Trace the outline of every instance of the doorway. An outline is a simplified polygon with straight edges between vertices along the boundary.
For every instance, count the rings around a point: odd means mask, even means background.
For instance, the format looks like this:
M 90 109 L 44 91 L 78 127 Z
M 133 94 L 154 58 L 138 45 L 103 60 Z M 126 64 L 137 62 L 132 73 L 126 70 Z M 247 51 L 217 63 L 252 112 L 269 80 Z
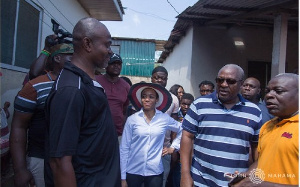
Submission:
M 253 77 L 257 78 L 260 81 L 261 85 L 261 96 L 260 94 L 262 101 L 264 98 L 265 94 L 265 90 L 268 83 L 271 77 L 271 62 L 257 61 L 249 61 L 248 64 L 248 77 Z

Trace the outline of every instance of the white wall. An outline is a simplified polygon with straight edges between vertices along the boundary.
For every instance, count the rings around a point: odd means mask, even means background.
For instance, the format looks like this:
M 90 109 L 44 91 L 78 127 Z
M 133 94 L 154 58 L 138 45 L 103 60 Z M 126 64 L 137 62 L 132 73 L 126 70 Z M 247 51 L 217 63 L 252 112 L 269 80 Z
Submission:
M 237 64 L 243 68 L 247 77 L 247 61 L 262 61 L 271 62 L 272 52 L 273 31 L 271 29 L 263 28 L 248 28 L 244 27 L 240 28 L 217 28 L 199 27 L 195 28 L 194 37 L 193 59 L 192 62 L 192 77 L 191 81 L 194 89 L 198 96 L 200 96 L 198 85 L 201 81 L 206 80 L 214 81 L 220 68 L 226 64 L 232 63 Z M 244 42 L 245 46 L 241 47 L 234 46 L 234 40 L 237 38 Z
M 45 47 L 44 46 L 44 40 L 48 35 L 53 34 L 52 27 L 51 18 L 53 18 L 60 24 L 60 28 L 71 33 L 75 25 L 81 18 L 88 17 L 88 13 L 84 10 L 78 2 L 77 0 L 50 0 L 52 1 L 46 0 L 32 0 L 36 5 L 42 9 L 44 9 L 42 17 L 43 22 L 42 26 L 41 43 L 41 48 Z
M 201 81 L 206 79 L 213 82 L 220 68 L 225 64 L 232 63 L 240 65 L 244 69 L 246 77 L 248 72 L 247 65 L 248 67 L 248 61 L 257 61 L 272 62 L 272 57 L 273 35 L 273 30 L 268 28 L 240 27 L 233 27 L 228 29 L 224 28 L 217 28 L 199 27 L 194 30 L 193 46 L 192 71 L 191 80 L 194 90 L 198 92 L 198 86 Z M 245 45 L 244 47 L 235 47 L 234 42 L 235 37 L 241 39 Z M 290 56 L 290 61 L 298 61 L 294 54 L 294 57 Z M 298 49 L 294 49 L 294 53 L 298 54 Z M 292 43 L 290 41 L 289 47 Z M 199 97 L 201 94 L 197 93 Z
M 272 62 L 273 30 L 268 28 L 242 27 L 223 28 L 201 27 L 197 27 L 192 30 L 189 30 L 187 34 L 174 49 L 172 52 L 163 64 L 169 72 L 169 78 L 167 88 L 171 87 L 175 83 L 183 85 L 186 92 L 190 92 L 196 97 L 200 96 L 198 84 L 202 81 L 207 80 L 214 81 L 220 68 L 225 64 L 232 63 L 240 65 L 244 69 L 246 77 L 248 72 L 248 61 L 257 61 Z M 290 64 L 287 65 L 291 70 L 298 66 L 298 44 L 297 46 L 298 37 L 297 32 L 289 31 L 287 48 L 289 49 L 287 59 Z M 235 47 L 234 42 L 235 37 L 243 40 L 245 47 Z
M 185 91 L 185 92 L 189 93 L 194 94 L 192 91 L 190 81 L 191 77 L 191 67 L 192 51 L 192 47 L 193 29 L 189 29 L 184 37 L 181 39 L 179 44 L 174 47 L 173 51 L 163 64 L 163 65 L 168 71 L 168 80 L 166 88 L 169 89 L 172 85 L 177 84 L 182 85 Z
M 200 96 L 198 84 L 204 80 L 209 80 L 213 82 L 213 84 L 219 70 L 223 65 L 231 63 L 237 64 L 243 68 L 247 75 L 247 64 L 248 60 L 267 61 L 271 62 L 272 42 L 272 30 L 266 29 L 232 28 L 217 28 L 199 27 L 195 28 L 193 42 L 193 51 L 191 81 L 196 97 Z M 244 41 L 245 47 L 236 47 L 234 44 L 234 38 L 239 38 Z

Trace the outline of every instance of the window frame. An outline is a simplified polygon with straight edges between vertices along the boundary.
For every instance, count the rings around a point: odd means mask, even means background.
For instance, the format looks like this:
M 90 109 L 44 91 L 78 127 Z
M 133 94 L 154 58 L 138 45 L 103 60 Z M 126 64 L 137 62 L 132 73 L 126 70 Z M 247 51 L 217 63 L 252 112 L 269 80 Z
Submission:
M 16 61 L 16 52 L 17 44 L 16 46 L 17 41 L 18 27 L 19 13 L 20 5 L 20 1 L 18 0 L 16 0 L 16 13 L 14 33 L 13 40 L 13 46 L 12 59 L 10 64 L 2 63 L 1 61 L 1 68 L 3 68 L 17 71 L 21 72 L 25 72 L 27 73 L 29 69 L 19 66 L 17 66 L 15 65 Z M 39 16 L 38 29 L 37 44 L 36 55 L 38 55 L 40 51 L 41 47 L 41 38 L 42 32 L 41 34 L 42 28 L 42 23 L 43 13 L 43 9 L 35 4 L 32 0 L 22 0 L 29 4 L 39 12 Z

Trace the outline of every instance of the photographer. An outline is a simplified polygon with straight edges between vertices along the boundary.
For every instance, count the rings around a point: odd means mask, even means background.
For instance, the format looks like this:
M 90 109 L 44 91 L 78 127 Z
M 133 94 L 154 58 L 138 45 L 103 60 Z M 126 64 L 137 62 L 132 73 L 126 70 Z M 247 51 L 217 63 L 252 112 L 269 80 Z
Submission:
M 55 45 L 64 43 L 69 44 L 73 42 L 64 38 L 72 38 L 72 34 L 68 32 L 58 28 L 60 26 L 55 20 L 51 19 L 51 21 L 53 25 L 52 29 L 54 33 L 55 34 L 49 35 L 45 38 L 45 45 L 39 56 L 32 62 L 29 73 L 26 76 L 23 82 L 23 86 L 30 80 L 31 80 L 41 75 L 45 74 L 53 69 L 53 67 L 51 67 L 51 63 L 48 62 L 48 57 L 52 54 L 48 51 L 51 51 L 51 47 Z
M 49 56 L 51 55 L 49 51 L 50 51 L 52 46 L 58 43 L 58 39 L 56 34 L 54 34 L 47 36 L 45 39 L 45 44 L 44 48 L 41 52 L 39 56 L 33 62 L 30 67 L 29 76 L 30 81 L 40 75 L 44 74 L 48 71 L 52 70 L 50 63 L 47 63 L 48 59 Z

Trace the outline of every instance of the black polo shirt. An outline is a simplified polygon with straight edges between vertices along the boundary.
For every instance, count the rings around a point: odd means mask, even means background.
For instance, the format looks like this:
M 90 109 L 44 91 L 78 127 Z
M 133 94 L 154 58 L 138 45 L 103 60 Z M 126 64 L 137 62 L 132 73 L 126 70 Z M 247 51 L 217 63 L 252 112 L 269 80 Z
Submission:
M 120 178 L 120 161 L 118 140 L 115 128 L 112 119 L 107 99 L 103 89 L 100 84 L 93 80 L 84 72 L 70 62 L 66 62 L 65 66 L 50 92 L 46 105 L 46 116 L 48 123 L 47 153 L 49 157 L 55 157 L 72 156 L 72 162 L 74 169 L 78 186 L 98 186 L 113 187 L 121 185 Z

